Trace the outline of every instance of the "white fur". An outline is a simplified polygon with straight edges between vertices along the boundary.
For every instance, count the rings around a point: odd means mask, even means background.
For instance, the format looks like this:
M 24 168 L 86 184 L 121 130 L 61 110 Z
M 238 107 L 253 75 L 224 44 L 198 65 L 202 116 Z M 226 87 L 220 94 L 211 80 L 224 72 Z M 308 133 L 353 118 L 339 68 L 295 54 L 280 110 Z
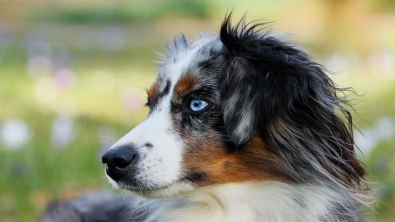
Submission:
M 329 214 L 326 214 L 331 207 L 331 200 L 336 199 L 342 199 L 341 194 L 321 186 L 305 185 L 293 185 L 285 183 L 273 181 L 266 182 L 252 182 L 215 185 L 188 192 L 181 193 L 179 198 L 174 198 L 154 200 L 140 199 L 133 208 L 143 208 L 143 212 L 148 212 L 149 216 L 144 222 L 198 222 L 202 221 L 217 222 L 316 222 L 326 218 L 326 221 L 336 221 L 335 219 L 331 219 Z
M 112 178 L 107 175 L 106 170 L 105 171 L 105 175 L 108 180 L 113 187 L 113 188 L 118 189 L 119 189 L 119 186 L 118 185 Z

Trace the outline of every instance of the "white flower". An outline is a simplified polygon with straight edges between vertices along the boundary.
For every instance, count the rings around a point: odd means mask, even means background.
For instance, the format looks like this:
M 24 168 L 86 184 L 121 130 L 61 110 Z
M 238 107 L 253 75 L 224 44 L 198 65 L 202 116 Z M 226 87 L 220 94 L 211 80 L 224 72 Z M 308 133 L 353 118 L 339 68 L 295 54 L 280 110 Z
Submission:
M 29 128 L 28 124 L 24 121 L 19 119 L 11 119 L 2 123 L 0 127 L 0 137 L 2 142 L 7 149 L 19 149 L 27 145 L 27 144 L 31 139 L 33 135 L 33 133 Z

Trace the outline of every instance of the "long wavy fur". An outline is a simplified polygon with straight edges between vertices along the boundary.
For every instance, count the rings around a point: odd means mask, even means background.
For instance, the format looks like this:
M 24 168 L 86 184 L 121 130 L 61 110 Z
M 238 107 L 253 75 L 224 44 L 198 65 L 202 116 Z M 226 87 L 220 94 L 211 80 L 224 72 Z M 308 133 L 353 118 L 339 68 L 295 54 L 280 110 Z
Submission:
M 235 109 L 231 112 L 224 112 L 225 123 L 228 133 L 235 144 L 242 145 L 258 133 L 268 141 L 282 159 L 284 171 L 296 182 L 305 183 L 326 183 L 330 186 L 340 186 L 344 188 L 355 198 L 363 204 L 370 197 L 365 194 L 367 190 L 365 178 L 366 172 L 361 162 L 356 158 L 353 139 L 352 105 L 345 94 L 354 92 L 351 88 L 338 88 L 328 76 L 327 71 L 324 67 L 310 59 L 301 47 L 287 41 L 270 31 L 260 32 L 267 24 L 261 23 L 245 24 L 244 18 L 234 26 L 231 26 L 231 12 L 221 25 L 220 38 L 227 50 L 225 63 L 219 77 L 222 89 L 221 93 L 224 109 L 229 110 L 229 106 L 243 107 L 250 111 L 242 111 Z M 249 120 L 249 115 L 254 118 L 247 126 L 243 127 L 243 120 Z M 246 96 L 240 97 L 240 92 Z

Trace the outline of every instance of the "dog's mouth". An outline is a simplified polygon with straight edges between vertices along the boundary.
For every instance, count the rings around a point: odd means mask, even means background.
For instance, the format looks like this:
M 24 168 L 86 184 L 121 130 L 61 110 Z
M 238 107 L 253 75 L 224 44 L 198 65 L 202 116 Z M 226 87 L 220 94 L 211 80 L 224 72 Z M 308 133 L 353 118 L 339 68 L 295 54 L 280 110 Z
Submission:
M 153 199 L 164 198 L 174 197 L 175 196 L 180 195 L 180 193 L 187 193 L 190 191 L 194 190 L 193 187 L 186 183 L 177 181 L 169 185 L 157 187 L 146 187 L 142 186 L 138 187 L 130 186 L 122 184 L 119 184 L 119 188 L 126 190 L 133 193 L 134 194 L 141 197 Z

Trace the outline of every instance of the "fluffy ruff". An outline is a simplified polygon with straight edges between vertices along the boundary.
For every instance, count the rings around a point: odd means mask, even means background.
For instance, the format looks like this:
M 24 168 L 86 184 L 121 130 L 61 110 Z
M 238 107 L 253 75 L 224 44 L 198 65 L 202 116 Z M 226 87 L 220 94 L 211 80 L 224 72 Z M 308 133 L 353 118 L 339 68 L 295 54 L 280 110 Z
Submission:
M 126 215 L 124 221 L 167 222 L 187 221 L 306 222 L 329 222 L 337 221 L 358 222 L 365 221 L 357 205 L 365 204 L 369 198 L 366 194 L 365 170 L 355 154 L 350 110 L 352 106 L 345 95 L 351 88 L 338 88 L 328 76 L 325 68 L 313 61 L 301 47 L 272 31 L 261 31 L 265 24 L 246 25 L 244 19 L 232 27 L 229 14 L 225 19 L 218 35 L 201 35 L 194 43 L 183 36 L 175 38 L 165 54 L 161 55 L 160 73 L 148 93 L 148 105 L 151 109 L 147 119 L 117 142 L 110 150 L 106 158 L 108 178 L 114 187 L 126 190 L 140 197 L 131 197 L 128 208 L 114 196 L 112 201 L 107 199 L 84 202 L 84 210 L 77 204 L 51 206 L 45 221 L 62 221 L 65 209 L 70 209 L 82 221 L 107 221 L 108 215 Z M 126 164 L 114 163 L 114 158 L 124 158 L 125 152 L 132 152 L 132 159 Z M 207 105 L 198 111 L 193 106 L 202 104 Z M 86 196 L 73 201 L 85 201 Z M 93 215 L 103 220 L 91 219 Z

